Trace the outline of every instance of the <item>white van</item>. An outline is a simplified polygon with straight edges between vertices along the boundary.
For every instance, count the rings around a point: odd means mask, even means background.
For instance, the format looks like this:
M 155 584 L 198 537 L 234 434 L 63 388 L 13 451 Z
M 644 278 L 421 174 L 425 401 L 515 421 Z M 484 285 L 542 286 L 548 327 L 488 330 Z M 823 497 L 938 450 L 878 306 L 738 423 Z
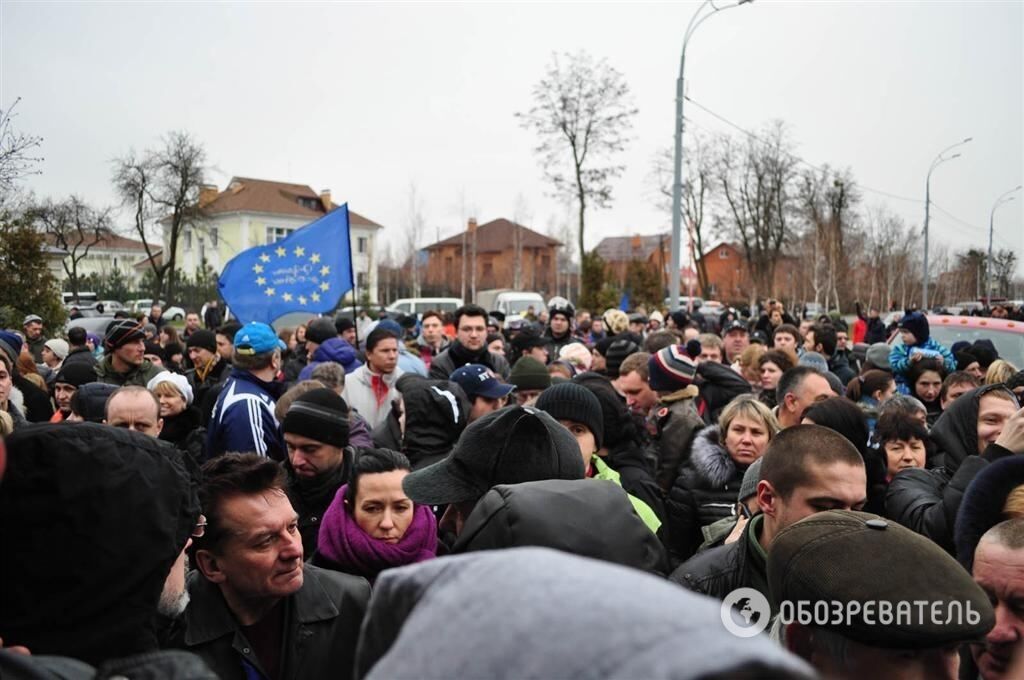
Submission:
M 407 298 L 395 300 L 385 311 L 398 313 L 406 315 L 415 314 L 417 318 L 428 311 L 453 312 L 464 304 L 463 300 L 459 298 Z
M 517 291 L 509 289 L 491 289 L 477 292 L 477 304 L 488 311 L 501 311 L 507 318 L 516 315 L 524 315 L 531 306 L 536 314 L 546 307 L 544 299 L 539 293 L 526 291 Z

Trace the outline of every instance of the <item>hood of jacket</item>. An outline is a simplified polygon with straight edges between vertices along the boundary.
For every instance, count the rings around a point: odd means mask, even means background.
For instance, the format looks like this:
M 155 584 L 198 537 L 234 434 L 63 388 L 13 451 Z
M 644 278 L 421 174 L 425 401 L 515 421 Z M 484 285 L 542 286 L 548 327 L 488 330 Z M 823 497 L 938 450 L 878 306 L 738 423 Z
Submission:
M 1004 514 L 1004 506 L 1008 496 L 1016 488 L 1024 483 L 1024 456 L 1009 456 L 993 462 L 981 470 L 967 488 L 957 513 L 954 535 L 957 559 L 970 573 L 973 565 L 974 553 L 981 538 L 987 531 L 1005 519 Z
M 721 603 L 637 570 L 544 548 L 520 548 L 455 556 L 383 572 L 376 583 L 357 648 L 355 678 L 433 677 L 506 678 L 532 677 L 592 679 L 618 677 L 684 680 L 706 676 L 725 677 L 747 667 L 757 668 L 750 677 L 815 677 L 810 667 L 763 635 L 740 640 L 721 626 Z M 459 645 L 450 645 L 450 634 L 459 630 Z M 501 613 L 482 618 L 480 612 Z
M 546 547 L 660 574 L 667 573 L 667 556 L 661 543 L 635 512 L 625 491 L 612 481 L 583 479 L 579 480 L 549 480 L 493 487 L 475 506 L 453 547 L 455 553 L 529 546 Z
M 171 445 L 138 433 L 90 423 L 44 424 L 26 427 L 7 438 L 8 466 L 0 495 L 0 542 L 9 547 L 0 563 L 0 599 L 3 603 L 4 639 L 27 646 L 34 654 L 67 655 L 98 666 L 103 661 L 157 649 L 156 621 L 158 601 L 171 568 L 194 529 L 199 513 L 195 480 L 188 459 Z
M 402 438 L 402 451 L 409 459 L 415 470 L 441 459 L 449 453 L 467 424 L 470 407 L 464 393 L 455 385 L 446 381 L 419 378 L 402 381 L 399 388 L 402 393 L 405 412 L 405 432 Z
M 330 338 L 319 346 L 313 355 L 313 362 L 320 362 L 331 361 L 341 365 L 345 368 L 346 373 L 350 373 L 363 364 L 358 358 L 357 352 L 348 342 L 341 338 Z
M 728 453 L 723 440 L 721 430 L 718 425 L 710 425 L 700 430 L 695 437 L 691 449 L 690 464 L 710 488 L 722 488 L 739 474 L 739 470 L 735 462 Z
M 986 385 L 960 396 L 950 406 L 936 421 L 929 434 L 937 449 L 937 454 L 944 454 L 944 465 L 950 473 L 954 473 L 967 456 L 978 454 L 977 426 L 980 398 L 995 390 L 1007 390 L 1003 385 Z

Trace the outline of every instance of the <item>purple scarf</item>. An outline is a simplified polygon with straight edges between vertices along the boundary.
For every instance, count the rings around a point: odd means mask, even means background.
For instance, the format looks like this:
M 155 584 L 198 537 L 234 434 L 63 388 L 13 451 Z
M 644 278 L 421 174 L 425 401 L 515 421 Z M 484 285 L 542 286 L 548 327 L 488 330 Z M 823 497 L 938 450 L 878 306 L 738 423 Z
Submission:
M 416 504 L 413 511 L 413 520 L 398 543 L 392 544 L 372 537 L 359 527 L 344 505 L 344 496 L 348 485 L 344 485 L 339 490 L 323 516 L 318 536 L 318 552 L 325 558 L 338 565 L 339 569 L 373 580 L 382 570 L 428 560 L 436 556 L 437 542 L 437 521 L 429 506 Z

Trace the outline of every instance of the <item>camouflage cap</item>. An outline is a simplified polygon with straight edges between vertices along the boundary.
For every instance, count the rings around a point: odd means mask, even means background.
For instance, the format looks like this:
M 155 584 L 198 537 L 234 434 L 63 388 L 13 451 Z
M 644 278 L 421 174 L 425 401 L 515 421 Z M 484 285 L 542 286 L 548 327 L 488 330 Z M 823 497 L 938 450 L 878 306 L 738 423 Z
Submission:
M 843 611 L 841 623 L 836 616 L 815 617 L 810 625 L 827 629 L 868 646 L 889 648 L 924 648 L 980 639 L 994 626 L 994 612 L 984 592 L 949 554 L 934 542 L 906 528 L 872 514 L 837 510 L 817 513 L 782 530 L 772 542 L 767 563 L 769 590 L 774 607 L 784 613 L 795 606 L 810 613 L 818 603 L 820 610 Z

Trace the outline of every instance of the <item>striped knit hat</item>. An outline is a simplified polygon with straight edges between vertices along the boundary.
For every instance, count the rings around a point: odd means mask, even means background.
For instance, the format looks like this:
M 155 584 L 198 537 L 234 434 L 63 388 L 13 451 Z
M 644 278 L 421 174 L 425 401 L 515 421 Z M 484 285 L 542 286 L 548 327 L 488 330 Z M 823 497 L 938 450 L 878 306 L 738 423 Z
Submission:
M 662 349 L 649 358 L 649 381 L 650 388 L 656 391 L 673 391 L 683 389 L 693 382 L 696 371 L 696 365 L 687 353 L 684 345 L 672 345 Z

